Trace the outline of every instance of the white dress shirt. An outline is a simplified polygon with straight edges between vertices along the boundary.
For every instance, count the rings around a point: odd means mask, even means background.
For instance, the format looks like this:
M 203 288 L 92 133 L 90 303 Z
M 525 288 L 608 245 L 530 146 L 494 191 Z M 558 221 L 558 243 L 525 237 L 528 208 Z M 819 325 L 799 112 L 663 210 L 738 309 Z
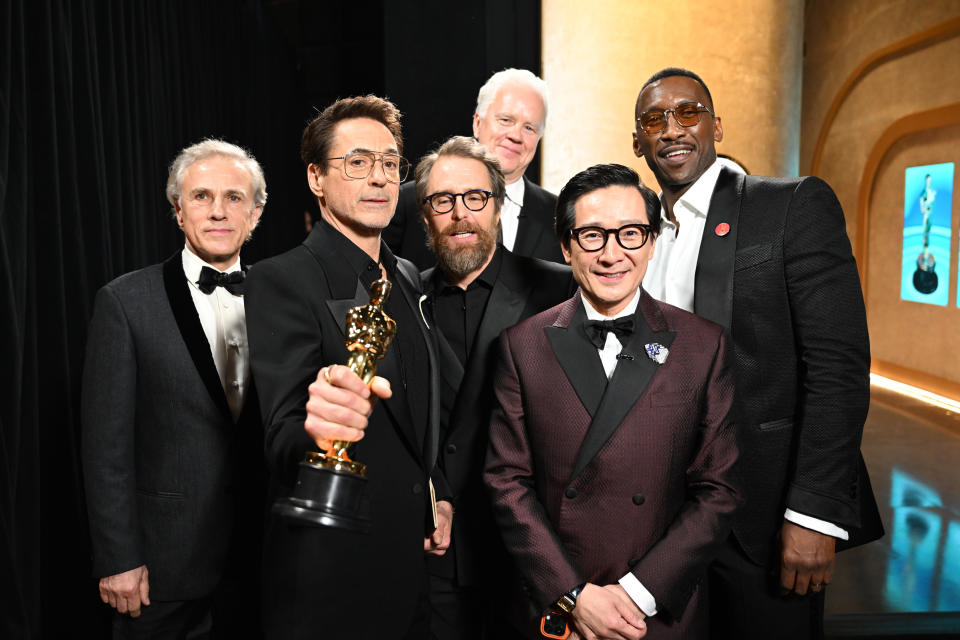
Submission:
M 648 617 L 656 615 L 657 611 L 655 598 L 632 573 L 628 573 L 618 580 L 621 585 L 634 602 Z M 622 349 L 622 345 L 614 332 L 607 332 L 606 341 L 603 348 L 598 350 L 599 355 L 608 379 L 612 376 L 618 362 L 617 357 Z M 588 320 L 611 320 L 627 316 L 632 316 L 636 311 L 640 297 L 640 289 L 638 289 L 634 297 L 623 310 L 614 316 L 606 316 L 594 309 L 586 298 L 582 297 L 586 314 Z
M 662 218 L 661 232 L 657 239 L 654 254 L 643 280 L 643 287 L 652 297 L 689 311 L 694 312 L 694 286 L 700 247 L 710 203 L 722 164 L 716 160 L 687 191 L 675 203 L 673 211 L 677 224 Z M 796 524 L 844 540 L 849 538 L 848 532 L 832 523 L 786 509 L 784 518 Z
M 507 184 L 505 189 L 506 195 L 501 211 L 500 221 L 502 232 L 502 243 L 508 249 L 513 251 L 518 231 L 519 217 L 521 211 L 525 190 L 525 183 L 522 177 L 511 184 Z
M 234 420 L 239 419 L 250 378 L 249 351 L 247 336 L 243 295 L 234 295 L 222 287 L 217 287 L 209 294 L 204 294 L 197 284 L 203 266 L 219 270 L 204 261 L 185 246 L 182 253 L 182 260 L 185 276 L 190 285 L 190 292 L 212 355 Z M 240 270 L 240 258 L 224 272 L 229 273 Z

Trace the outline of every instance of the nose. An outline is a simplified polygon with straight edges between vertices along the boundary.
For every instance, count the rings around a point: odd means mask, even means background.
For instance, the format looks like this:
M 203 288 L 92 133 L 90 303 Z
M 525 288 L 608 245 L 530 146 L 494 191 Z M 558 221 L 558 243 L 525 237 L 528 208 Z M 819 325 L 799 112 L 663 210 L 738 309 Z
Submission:
M 374 160 L 374 163 L 368 179 L 369 183 L 372 185 L 384 186 L 388 181 L 383 165 L 383 160 L 382 157 Z M 379 171 L 377 170 L 379 165 Z
M 682 126 L 677 119 L 674 111 L 672 110 L 665 112 L 665 122 L 664 129 L 661 133 L 661 137 L 675 138 L 685 134 L 685 127 Z
M 607 241 L 603 248 L 599 253 L 598 260 L 606 264 L 611 264 L 617 262 L 622 256 L 622 250 L 617 241 L 615 234 L 611 233 L 607 235 Z
M 454 207 L 451 213 L 451 219 L 456 220 L 460 220 L 465 219 L 473 213 L 465 205 L 463 197 L 465 196 L 461 195 L 458 197 L 454 196 Z
M 225 208 L 226 210 L 225 200 L 225 196 L 219 196 L 214 199 L 213 205 L 210 209 L 210 217 L 216 219 L 222 219 L 226 217 Z

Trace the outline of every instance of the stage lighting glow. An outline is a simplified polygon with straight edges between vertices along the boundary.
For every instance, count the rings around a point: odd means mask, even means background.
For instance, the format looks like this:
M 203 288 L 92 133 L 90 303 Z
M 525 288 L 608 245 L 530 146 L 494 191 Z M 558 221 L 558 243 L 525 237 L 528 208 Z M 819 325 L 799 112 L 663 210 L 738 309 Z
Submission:
M 945 410 L 960 413 L 960 402 L 934 393 L 923 389 L 887 378 L 871 372 L 870 377 L 872 385 L 916 399 Z

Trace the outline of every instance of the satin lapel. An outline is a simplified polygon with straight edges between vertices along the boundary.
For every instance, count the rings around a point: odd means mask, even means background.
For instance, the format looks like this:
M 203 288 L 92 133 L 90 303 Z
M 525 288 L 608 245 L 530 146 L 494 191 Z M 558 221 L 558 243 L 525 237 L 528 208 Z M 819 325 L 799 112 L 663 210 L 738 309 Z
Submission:
M 570 479 L 571 483 L 601 450 L 643 394 L 659 367 L 647 354 L 645 347 L 648 343 L 658 343 L 668 348 L 675 337 L 675 332 L 653 330 L 644 313 L 653 309 L 653 324 L 659 328 L 666 328 L 659 313 L 649 302 L 645 305 L 642 300 L 635 317 L 635 329 L 631 338 L 621 351 L 621 356 L 587 432 L 579 452 Z
M 709 207 L 700 248 L 695 279 L 694 310 L 696 314 L 720 324 L 729 330 L 732 316 L 734 263 L 736 253 L 740 207 L 742 201 L 743 177 L 724 168 L 720 172 Z M 724 223 L 728 225 L 729 231 L 724 235 L 717 235 L 717 226 Z
M 428 414 L 425 421 L 413 420 L 417 443 L 423 443 L 414 450 L 421 451 L 427 472 L 431 470 L 439 449 L 439 414 L 438 373 L 437 369 L 438 357 L 435 339 L 436 332 L 429 330 L 420 312 L 420 301 L 417 295 L 419 278 L 415 271 L 408 272 L 406 265 L 402 260 L 398 260 L 397 269 L 398 276 L 396 286 L 413 311 L 420 319 L 417 324 L 427 348 L 429 364 L 428 383 L 429 387 Z M 386 245 L 382 244 L 381 251 L 386 251 Z
M 544 329 L 555 355 L 568 379 L 588 413 L 593 416 L 601 402 L 607 382 L 606 376 L 597 350 L 584 333 L 583 324 L 586 316 L 580 294 L 578 293 L 569 300 L 553 325 Z
M 532 197 L 531 181 L 524 177 L 525 184 L 523 201 L 519 215 L 518 222 L 517 234 L 512 251 L 519 255 L 530 255 L 536 247 L 540 237 L 546 229 L 538 219 L 528 214 L 528 206 Z
M 233 420 L 212 354 L 189 289 L 183 269 L 181 253 L 178 252 L 163 264 L 163 277 L 165 290 L 177 325 L 199 375 L 213 402 L 232 424 Z
M 369 291 L 365 289 L 361 282 L 357 280 L 356 289 L 353 298 L 335 299 L 330 299 L 326 302 L 328 309 L 332 315 L 340 329 L 342 335 L 345 337 L 346 321 L 346 317 L 349 310 L 353 307 L 370 303 Z
M 449 385 L 454 389 L 459 389 L 464 375 L 464 367 L 441 331 L 437 330 L 433 332 L 437 339 L 438 365 Z M 424 306 L 430 310 L 430 320 L 425 319 L 430 326 L 435 326 L 434 313 L 436 294 L 433 286 L 432 269 L 430 269 L 421 280 L 425 295 Z

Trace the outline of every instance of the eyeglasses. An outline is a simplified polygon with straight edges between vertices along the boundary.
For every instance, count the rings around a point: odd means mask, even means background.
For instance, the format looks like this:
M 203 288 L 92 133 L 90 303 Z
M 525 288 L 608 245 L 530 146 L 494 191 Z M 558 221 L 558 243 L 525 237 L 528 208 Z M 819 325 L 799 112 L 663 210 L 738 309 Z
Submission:
M 698 102 L 685 102 L 679 104 L 673 109 L 651 109 L 641 114 L 636 120 L 642 131 L 649 136 L 658 133 L 667 128 L 667 114 L 672 113 L 679 126 L 686 127 L 696 126 L 700 121 L 702 112 L 706 112 L 713 116 L 715 115 L 710 109 Z
M 616 229 L 606 229 L 595 226 L 588 226 L 572 229 L 570 233 L 580 247 L 586 252 L 596 252 L 602 250 L 606 245 L 610 235 L 614 235 L 619 245 L 626 250 L 633 250 L 638 249 L 645 245 L 651 233 L 651 228 L 649 224 L 629 224 Z
M 407 177 L 410 167 L 410 162 L 398 154 L 388 153 L 379 153 L 368 151 L 353 151 L 344 156 L 327 158 L 330 160 L 343 160 L 343 171 L 347 178 L 354 179 L 365 179 L 370 176 L 377 161 L 380 161 L 384 175 L 389 182 L 400 183 Z
M 479 211 L 485 208 L 488 201 L 494 194 L 490 191 L 479 189 L 475 189 L 460 193 L 455 193 L 439 192 L 425 197 L 422 202 L 429 203 L 435 214 L 445 214 L 450 212 L 454 209 L 457 197 L 460 197 L 465 207 L 471 211 Z

